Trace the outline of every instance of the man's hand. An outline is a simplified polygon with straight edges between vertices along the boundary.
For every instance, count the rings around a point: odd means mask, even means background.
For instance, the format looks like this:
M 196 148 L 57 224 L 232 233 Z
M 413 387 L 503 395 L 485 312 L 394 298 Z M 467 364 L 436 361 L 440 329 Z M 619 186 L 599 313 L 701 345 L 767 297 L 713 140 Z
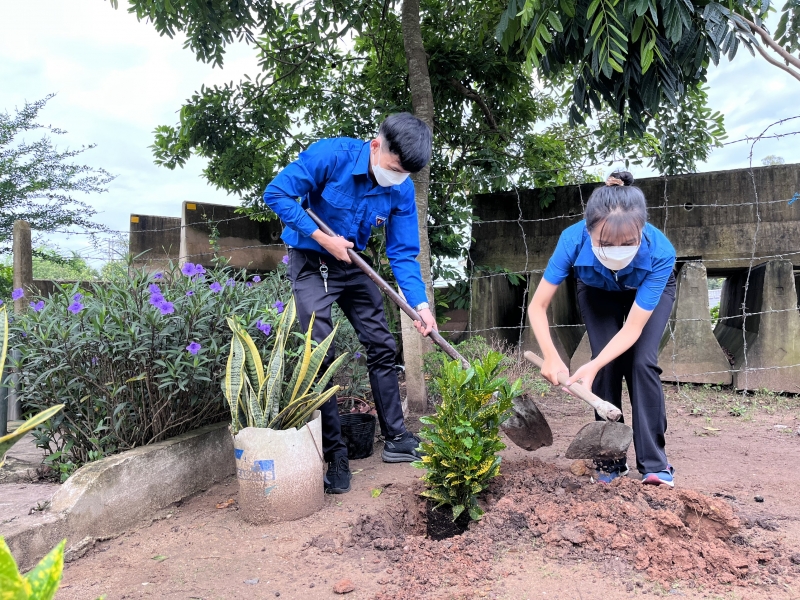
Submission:
M 413 323 L 417 330 L 424 336 L 428 336 L 431 331 L 434 330 L 439 331 L 434 317 L 429 308 L 426 308 L 418 311 L 419 316 L 423 319 L 424 323 L 415 320 Z
M 324 233 L 319 229 L 313 233 L 311 237 L 316 241 L 335 258 L 346 263 L 350 264 L 351 260 L 348 254 L 347 250 L 353 248 L 354 244 L 341 236 L 331 237 Z

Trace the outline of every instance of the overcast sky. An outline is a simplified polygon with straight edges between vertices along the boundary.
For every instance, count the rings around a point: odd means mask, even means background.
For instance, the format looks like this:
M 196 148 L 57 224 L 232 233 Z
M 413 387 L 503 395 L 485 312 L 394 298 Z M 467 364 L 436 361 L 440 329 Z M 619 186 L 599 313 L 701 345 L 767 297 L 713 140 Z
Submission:
M 114 229 L 127 231 L 130 213 L 179 216 L 182 200 L 235 204 L 239 200 L 207 185 L 201 175 L 204 161 L 193 157 L 185 169 L 173 171 L 154 166 L 150 148 L 156 126 L 175 123 L 181 104 L 202 86 L 240 80 L 244 73 L 257 73 L 255 53 L 244 45 L 230 48 L 224 70 L 198 63 L 191 52 L 183 49 L 183 39 L 160 38 L 151 24 L 140 22 L 125 10 L 126 0 L 120 0 L 121 9 L 115 11 L 105 0 L 28 0 L 24 2 L 0 1 L 0 110 L 9 112 L 49 93 L 56 93 L 38 120 L 69 131 L 55 139 L 60 149 L 94 143 L 98 146 L 82 155 L 82 163 L 103 168 L 117 176 L 106 194 L 89 196 L 88 201 L 99 210 L 95 219 Z M 800 114 L 800 82 L 741 49 L 733 64 L 725 60 L 710 72 L 711 107 L 724 113 L 729 141 L 760 134 L 771 122 Z M 715 151 L 701 171 L 741 168 L 749 164 L 750 143 L 737 143 Z M 778 140 L 759 141 L 753 152 L 753 163 L 759 166 L 764 155 L 780 155 L 788 162 L 800 162 L 799 138 L 791 136 Z M 67 239 L 53 238 L 62 247 L 88 253 L 83 236 Z M 774 129 L 774 133 L 800 130 L 799 119 Z

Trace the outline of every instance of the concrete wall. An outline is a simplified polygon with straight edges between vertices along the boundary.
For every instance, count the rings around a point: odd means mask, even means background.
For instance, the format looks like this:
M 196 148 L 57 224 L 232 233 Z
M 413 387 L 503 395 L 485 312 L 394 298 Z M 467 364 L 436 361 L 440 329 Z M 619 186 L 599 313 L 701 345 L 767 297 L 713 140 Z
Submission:
M 214 253 L 210 245 L 212 234 L 211 223 L 215 224 L 219 233 L 218 242 L 220 255 L 225 256 L 233 268 L 245 268 L 255 271 L 266 271 L 274 269 L 286 253 L 286 248 L 280 238 L 283 227 L 280 221 L 276 220 L 264 222 L 252 221 L 248 217 L 234 213 L 237 207 L 211 204 L 184 202 L 182 208 L 180 248 L 180 261 L 212 266 Z
M 800 250 L 796 235 L 800 228 L 800 201 L 788 206 L 788 201 L 800 188 L 800 163 L 757 168 L 642 179 L 636 182 L 647 198 L 650 222 L 664 231 L 676 249 L 679 260 L 703 260 L 709 271 L 749 267 L 757 222 L 755 201 L 757 200 L 760 221 L 755 249 L 756 256 L 767 257 L 782 255 L 800 268 Z M 555 200 L 547 209 L 541 209 L 539 190 L 524 190 L 475 196 L 474 213 L 477 222 L 473 224 L 470 257 L 473 264 L 499 266 L 517 272 L 544 269 L 562 230 L 582 218 L 583 204 L 598 184 L 555 188 Z M 517 221 L 522 211 L 524 239 Z
M 705 383 L 733 383 L 739 388 L 800 392 L 800 359 L 800 316 L 796 310 L 798 282 L 792 271 L 800 268 L 800 244 L 796 237 L 800 227 L 800 203 L 787 204 L 800 187 L 800 164 L 767 167 L 637 180 L 648 201 L 649 221 L 667 234 L 677 253 L 678 290 L 671 323 L 662 345 L 659 362 L 664 380 Z M 598 184 L 555 188 L 555 201 L 546 209 L 541 209 L 539 190 L 524 190 L 476 196 L 470 258 L 475 266 L 490 265 L 528 274 L 532 296 L 563 229 L 581 220 L 584 204 Z M 568 279 L 559 289 L 550 309 L 551 333 L 560 355 L 573 369 L 590 359 L 589 345 L 575 304 L 574 280 Z M 473 282 L 472 331 L 491 338 L 491 328 L 519 322 L 523 309 L 494 288 Z M 728 277 L 719 314 L 736 317 L 744 300 L 744 285 L 750 265 L 761 265 L 751 273 L 748 296 L 748 311 L 767 314 L 725 319 L 712 334 L 708 309 L 707 274 Z M 526 327 L 516 335 L 525 349 L 539 351 L 526 320 Z M 496 335 L 512 341 L 515 335 L 507 329 L 498 329 Z M 733 369 L 724 352 L 736 357 Z M 749 353 L 745 362 L 744 339 Z
M 176 217 L 168 217 L 132 214 L 130 218 L 129 243 L 129 251 L 135 258 L 133 266 L 151 271 L 160 270 L 166 268 L 171 260 L 176 263 L 178 262 L 181 233 L 181 220 Z

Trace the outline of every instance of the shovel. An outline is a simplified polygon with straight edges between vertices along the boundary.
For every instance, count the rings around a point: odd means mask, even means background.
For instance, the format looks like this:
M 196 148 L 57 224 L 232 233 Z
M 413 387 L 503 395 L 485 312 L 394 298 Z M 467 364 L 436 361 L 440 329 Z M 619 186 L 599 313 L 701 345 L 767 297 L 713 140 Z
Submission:
M 618 421 L 623 415 L 617 407 L 593 394 L 590 390 L 578 382 L 567 387 L 568 374 L 558 373 L 559 385 L 565 386 L 577 396 L 589 404 L 603 420 L 590 423 L 581 428 L 565 453 L 565 457 L 571 459 L 619 459 L 625 456 L 633 438 L 632 428 Z M 524 353 L 525 358 L 541 369 L 544 360 L 530 351 Z
M 501 426 L 510 439 L 521 448 L 532 451 L 544 446 L 552 445 L 552 432 L 544 416 L 529 396 L 521 396 L 513 400 L 512 417 Z M 414 321 L 424 322 L 418 313 L 360 256 L 353 249 L 348 249 L 348 255 L 352 262 L 358 267 L 407 315 Z M 469 368 L 469 362 L 436 331 L 432 330 L 428 336 L 452 359 L 459 360 L 464 368 Z M 335 237 L 333 230 L 310 209 L 305 210 L 323 233 Z

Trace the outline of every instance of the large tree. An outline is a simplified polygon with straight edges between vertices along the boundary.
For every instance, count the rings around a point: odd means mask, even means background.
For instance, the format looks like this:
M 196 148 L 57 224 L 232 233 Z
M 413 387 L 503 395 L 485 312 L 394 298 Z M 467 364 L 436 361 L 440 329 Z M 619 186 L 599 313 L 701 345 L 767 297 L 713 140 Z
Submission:
M 114 178 L 104 170 L 72 162 L 73 158 L 94 147 L 90 145 L 74 150 L 58 150 L 47 134 L 60 135 L 66 131 L 36 123 L 37 115 L 54 95 L 49 95 L 43 99 L 28 103 L 13 115 L 7 112 L 0 113 L 0 254 L 10 250 L 14 220 L 27 220 L 35 232 L 42 234 L 58 229 L 76 227 L 93 231 L 101 231 L 105 228 L 89 219 L 97 212 L 88 204 L 77 198 L 73 194 L 100 193 L 107 191 L 105 186 Z M 32 141 L 23 136 L 42 136 Z
M 525 56 L 503 51 L 494 33 L 506 5 L 505 1 L 417 0 L 351 3 L 327 0 L 298 3 L 257 2 L 213 4 L 192 0 L 160 4 L 154 0 L 131 0 L 130 11 L 151 20 L 161 34 L 187 33 L 187 45 L 200 59 L 222 64 L 226 44 L 242 37 L 258 48 L 260 72 L 237 83 L 201 89 L 181 108 L 179 124 L 158 127 L 154 147 L 157 162 L 171 168 L 182 165 L 194 153 L 209 159 L 205 174 L 212 184 L 242 196 L 244 204 L 263 212 L 260 194 L 265 184 L 302 149 L 320 137 L 339 135 L 367 138 L 374 135 L 378 123 L 389 113 L 411 109 L 434 128 L 434 155 L 430 169 L 416 178 L 422 241 L 429 235 L 435 271 L 441 272 L 439 259 L 459 254 L 471 194 L 516 186 L 545 187 L 581 181 L 591 176 L 593 163 L 633 154 L 654 162 L 674 152 L 676 146 L 654 126 L 649 134 L 636 139 L 619 138 L 613 113 L 602 113 L 592 128 L 563 126 L 562 103 L 556 89 L 542 90 L 533 74 L 525 70 Z M 695 142 L 684 155 L 687 168 L 720 137 L 719 115 L 703 114 L 705 94 L 697 89 L 698 107 L 687 105 L 701 122 Z M 678 113 L 664 115 L 664 125 L 678 121 Z
M 765 20 L 772 8 L 770 0 L 729 0 L 725 2 L 677 0 L 510 0 L 497 27 L 497 35 L 505 49 L 524 55 L 530 68 L 536 67 L 547 78 L 571 85 L 570 121 L 578 124 L 605 104 L 620 117 L 620 131 L 641 135 L 651 121 L 667 110 L 680 106 L 685 96 L 694 92 L 706 79 L 708 66 L 719 63 L 721 55 L 733 59 L 742 43 L 754 55 L 756 51 L 766 60 L 800 80 L 800 58 L 794 55 L 800 48 L 800 0 L 785 1 L 774 37 L 768 31 Z

